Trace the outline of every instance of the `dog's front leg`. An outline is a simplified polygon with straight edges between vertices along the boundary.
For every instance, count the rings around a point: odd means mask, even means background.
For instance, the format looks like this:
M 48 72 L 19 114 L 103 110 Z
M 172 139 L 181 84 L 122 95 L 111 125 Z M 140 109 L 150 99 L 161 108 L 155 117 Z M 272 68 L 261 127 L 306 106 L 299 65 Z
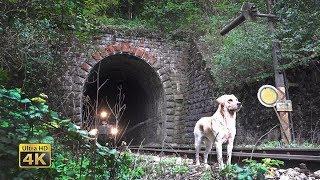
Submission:
M 227 160 L 227 164 L 230 165 L 231 163 L 231 159 L 232 155 L 233 145 L 234 140 L 235 139 L 232 138 L 228 139 L 227 151 L 227 155 L 228 159 Z
M 217 154 L 217 158 L 219 166 L 219 169 L 222 169 L 224 166 L 222 155 L 222 142 L 215 142 L 215 145 Z

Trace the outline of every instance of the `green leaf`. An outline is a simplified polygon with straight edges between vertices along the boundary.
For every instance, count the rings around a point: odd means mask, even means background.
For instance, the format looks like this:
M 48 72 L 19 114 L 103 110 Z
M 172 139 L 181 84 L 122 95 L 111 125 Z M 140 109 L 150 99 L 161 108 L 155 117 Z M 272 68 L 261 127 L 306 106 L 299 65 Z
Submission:
M 89 137 L 88 131 L 84 130 L 80 130 L 76 131 L 82 136 L 85 137 Z
M 41 142 L 44 143 L 54 144 L 54 138 L 51 136 L 47 136 L 43 138 Z
M 43 117 L 41 113 L 37 112 L 29 115 L 31 119 L 36 118 L 42 118 Z
M 53 119 L 58 120 L 59 118 L 58 113 L 54 111 L 50 111 L 50 117 Z
M 116 149 L 111 149 L 109 152 L 109 154 L 114 155 L 117 153 Z
M 52 121 L 51 123 L 50 121 L 51 126 L 56 127 L 54 128 L 59 128 L 60 126 L 56 121 Z
M 10 126 L 10 122 L 6 120 L 0 120 L 0 127 L 6 128 Z
M 49 105 L 41 104 L 38 106 L 40 111 L 44 113 L 50 112 L 49 111 L 48 106 Z
M 31 103 L 31 101 L 27 98 L 20 100 L 21 103 Z
M 31 138 L 30 140 L 29 138 L 29 143 L 38 143 L 40 141 L 36 138 Z
M 24 116 L 20 115 L 23 114 L 26 112 L 21 112 L 21 114 L 18 112 L 9 112 L 10 115 L 17 119 L 24 119 Z
M 20 89 L 11 89 L 13 90 L 9 90 L 8 94 L 9 92 L 9 97 L 12 99 L 16 100 L 20 100 L 21 98 L 21 94 L 19 93 L 21 93 Z

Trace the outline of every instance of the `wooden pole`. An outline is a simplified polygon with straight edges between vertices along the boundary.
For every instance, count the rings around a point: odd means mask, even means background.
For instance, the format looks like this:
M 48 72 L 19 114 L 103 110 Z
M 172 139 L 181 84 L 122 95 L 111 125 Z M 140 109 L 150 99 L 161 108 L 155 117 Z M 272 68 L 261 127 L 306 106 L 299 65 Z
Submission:
M 279 69 L 279 62 L 281 59 L 281 52 L 280 43 L 278 40 L 274 39 L 272 41 L 272 52 L 273 64 L 275 76 L 275 85 L 276 87 L 279 91 L 279 99 L 282 100 L 286 100 L 287 98 L 286 89 L 285 72 Z M 279 112 L 279 118 L 281 126 L 281 136 L 284 143 L 287 144 L 291 143 L 292 140 L 291 135 L 289 116 L 289 112 L 288 112 L 283 111 Z M 268 24 L 270 33 L 274 35 L 276 31 L 275 26 L 275 21 L 277 21 L 273 18 L 268 18 Z M 274 5 L 275 0 L 266 0 L 267 2 L 268 13 L 273 15 L 272 9 Z

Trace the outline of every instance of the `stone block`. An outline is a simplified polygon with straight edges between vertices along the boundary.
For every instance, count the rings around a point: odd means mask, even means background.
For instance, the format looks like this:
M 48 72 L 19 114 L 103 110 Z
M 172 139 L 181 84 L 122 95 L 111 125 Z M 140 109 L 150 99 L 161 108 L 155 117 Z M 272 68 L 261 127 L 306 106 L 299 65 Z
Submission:
M 171 80 L 170 79 L 169 75 L 165 74 L 162 74 L 160 77 L 160 78 L 162 81 L 163 82 Z
M 173 102 L 167 102 L 166 105 L 167 108 L 171 108 L 175 107 L 175 103 Z
M 91 68 L 91 66 L 87 63 L 83 63 L 81 66 L 81 67 L 84 71 L 89 72 Z
M 167 82 L 163 82 L 163 86 L 166 90 L 166 88 L 170 88 L 172 85 L 173 84 L 169 81 L 165 81 Z
M 179 102 L 183 101 L 183 99 L 184 99 L 182 94 L 177 94 L 175 95 L 174 96 L 174 100 L 178 101 Z
M 166 95 L 166 99 L 169 103 L 170 102 L 174 101 L 174 96 L 172 95 Z
M 85 80 L 83 77 L 77 76 L 74 78 L 74 83 L 79 84 L 84 84 Z
M 130 44 L 127 42 L 123 43 L 122 44 L 122 48 L 121 46 L 122 52 L 126 52 L 129 53 L 130 51 Z
M 106 47 L 105 51 L 106 49 L 106 53 L 111 55 L 115 53 L 115 49 L 114 49 L 113 45 L 110 45 L 106 46 Z
M 114 45 L 113 46 L 115 53 L 120 52 L 121 52 L 122 49 L 121 46 L 122 48 L 121 43 L 117 43 Z
M 106 48 L 107 47 L 103 46 L 99 49 L 100 55 L 102 58 L 103 59 L 109 56 L 109 54 L 106 50 Z
M 143 54 L 144 56 L 145 51 L 141 48 L 137 48 L 135 52 L 135 56 L 142 58 Z
M 103 59 L 103 58 L 100 53 L 101 52 L 97 51 L 92 54 L 92 58 L 97 61 L 99 61 Z
M 175 113 L 174 109 L 167 109 L 166 114 L 167 115 L 174 115 L 174 111 Z

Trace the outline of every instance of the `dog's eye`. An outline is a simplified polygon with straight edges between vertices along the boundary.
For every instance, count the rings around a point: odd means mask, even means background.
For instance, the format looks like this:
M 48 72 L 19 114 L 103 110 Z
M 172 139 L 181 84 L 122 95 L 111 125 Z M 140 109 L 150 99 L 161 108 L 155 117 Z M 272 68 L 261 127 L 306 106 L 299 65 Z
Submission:
M 234 100 L 230 99 L 227 101 L 231 102 Z

